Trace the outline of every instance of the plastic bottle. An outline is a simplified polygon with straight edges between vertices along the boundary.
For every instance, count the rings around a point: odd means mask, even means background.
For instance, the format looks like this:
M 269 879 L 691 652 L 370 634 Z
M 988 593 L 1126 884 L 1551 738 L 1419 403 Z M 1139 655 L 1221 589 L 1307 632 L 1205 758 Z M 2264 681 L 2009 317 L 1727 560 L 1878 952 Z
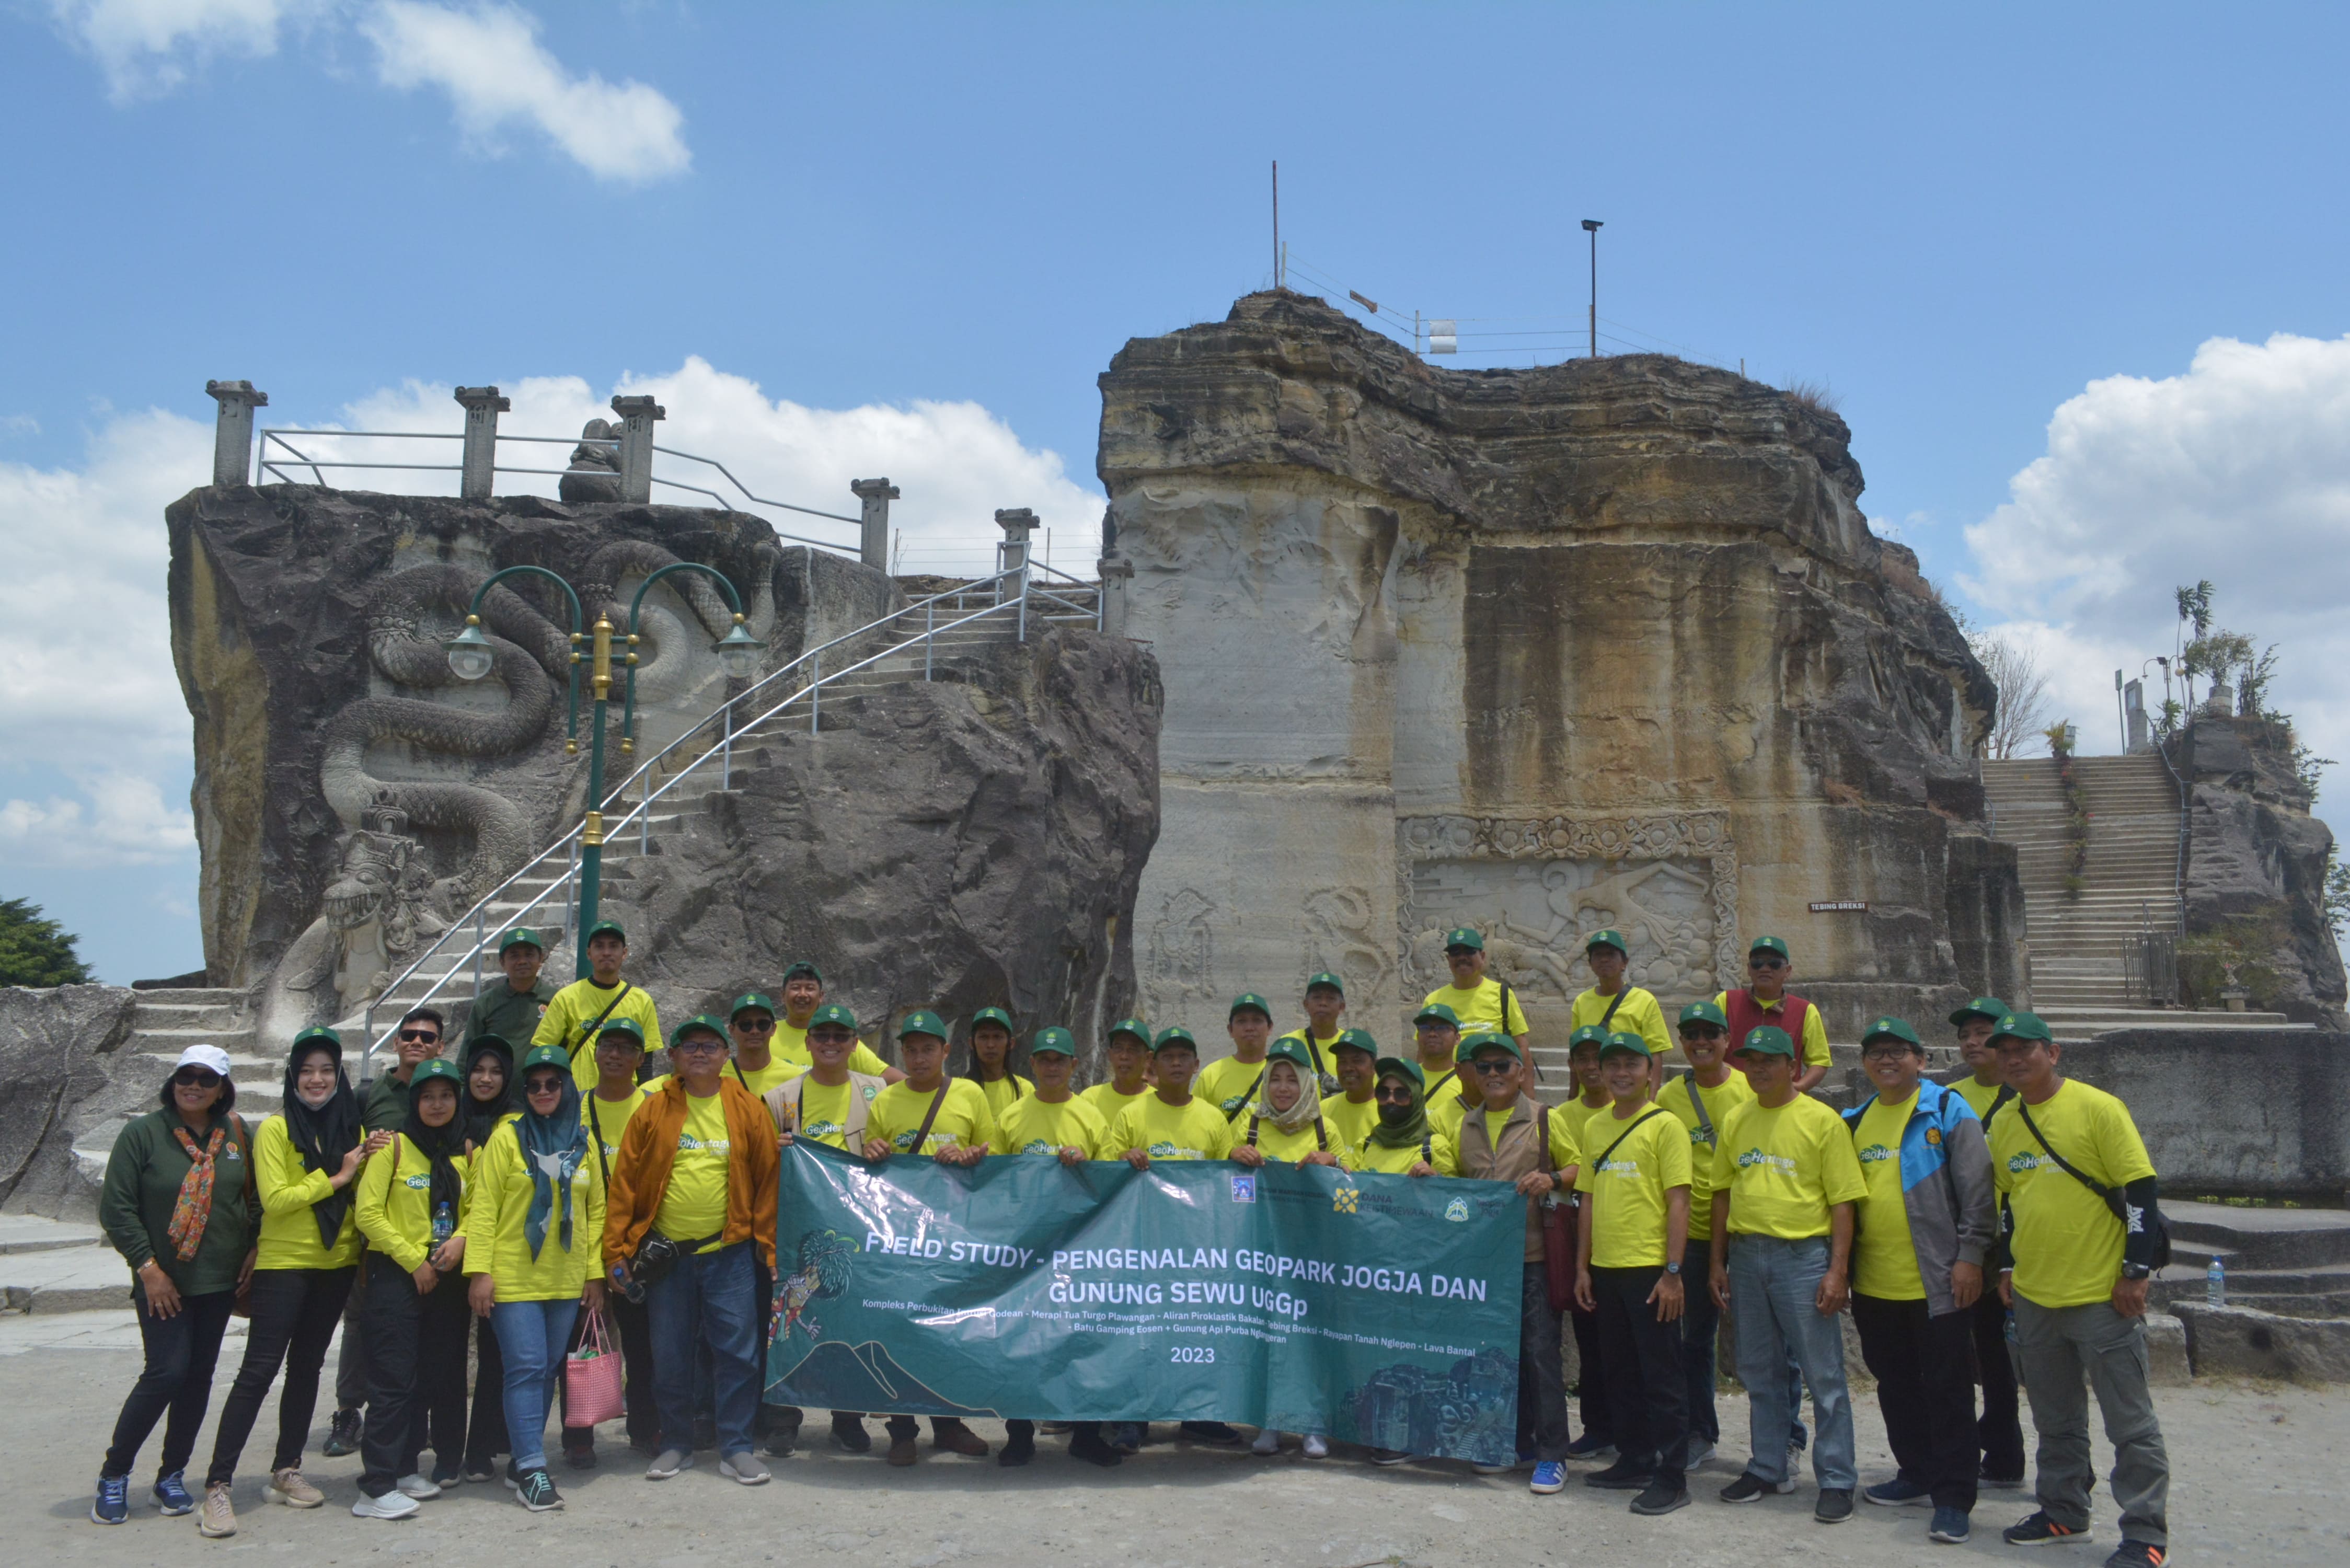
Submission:
M 2208 1264 L 2206 1273 L 2206 1304 L 2215 1309 L 2226 1306 L 2226 1288 L 2225 1272 L 2221 1261 L 2215 1255 Z
M 432 1241 L 436 1246 L 451 1238 L 454 1230 L 454 1223 L 450 1206 L 446 1200 L 442 1200 L 436 1208 L 432 1217 Z

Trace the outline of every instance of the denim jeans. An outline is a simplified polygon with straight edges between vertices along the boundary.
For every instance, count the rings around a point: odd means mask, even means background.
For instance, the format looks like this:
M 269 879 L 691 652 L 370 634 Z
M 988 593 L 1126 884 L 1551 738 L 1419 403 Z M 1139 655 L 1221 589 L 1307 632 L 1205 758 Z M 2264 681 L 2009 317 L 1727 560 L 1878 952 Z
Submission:
M 516 1474 L 546 1467 L 545 1434 L 547 1416 L 580 1302 L 575 1296 L 561 1299 L 496 1303 L 491 1314 L 504 1364 L 503 1407 Z
M 721 1456 L 749 1452 L 763 1382 L 757 1364 L 757 1319 L 764 1306 L 757 1299 L 754 1244 L 744 1241 L 683 1258 L 649 1287 L 646 1303 L 663 1448 L 691 1452 L 697 1346 L 706 1342 L 712 1354 L 714 1416 Z
M 1760 1480 L 1775 1483 L 1787 1480 L 1787 1446 L 1794 1414 L 1787 1368 L 1791 1353 L 1812 1393 L 1818 1432 L 1812 1448 L 1814 1474 L 1822 1490 L 1853 1490 L 1856 1485 L 1854 1427 L 1845 1374 L 1841 1317 L 1822 1315 L 1815 1308 L 1815 1292 L 1826 1271 L 1830 1250 L 1826 1237 L 1790 1240 L 1734 1232 L 1729 1240 L 1728 1272 L 1735 1322 L 1739 1376 L 1749 1393 L 1751 1453 L 1747 1469 Z

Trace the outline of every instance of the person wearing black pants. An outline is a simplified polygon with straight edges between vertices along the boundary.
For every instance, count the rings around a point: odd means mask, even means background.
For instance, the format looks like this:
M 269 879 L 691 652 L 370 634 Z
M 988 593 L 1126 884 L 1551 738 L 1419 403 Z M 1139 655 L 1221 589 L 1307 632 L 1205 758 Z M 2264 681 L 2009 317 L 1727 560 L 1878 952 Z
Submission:
M 659 1453 L 660 1420 L 654 1394 L 651 1339 L 646 1308 L 614 1291 L 607 1293 L 606 1313 L 619 1336 L 624 1371 L 625 1428 L 631 1449 L 650 1455 Z M 562 1431 L 562 1444 L 568 1462 L 577 1469 L 594 1466 L 594 1428 L 568 1424 L 567 1389 L 559 1397 L 567 1420 Z M 568 1351 L 576 1352 L 588 1331 L 589 1317 L 583 1312 L 571 1337 Z
M 1902 1478 L 1917 1480 L 1935 1506 L 1970 1514 L 1977 1497 L 1977 1459 L 1970 1312 L 1951 1312 L 1932 1316 L 1924 1299 L 1886 1300 L 1856 1291 L 1850 1305 L 1865 1363 L 1878 1385 L 1878 1399 L 1887 1438 Z
M 2013 1357 L 2006 1334 L 2008 1310 L 1995 1290 L 1986 1290 L 1968 1312 L 1973 1356 L 1972 1367 L 1981 1387 L 1981 1413 L 1977 1425 L 1977 1445 L 1981 1452 L 1980 1486 L 2002 1489 L 2021 1487 L 2025 1474 L 2025 1457 L 2021 1429 L 2019 1387 Z

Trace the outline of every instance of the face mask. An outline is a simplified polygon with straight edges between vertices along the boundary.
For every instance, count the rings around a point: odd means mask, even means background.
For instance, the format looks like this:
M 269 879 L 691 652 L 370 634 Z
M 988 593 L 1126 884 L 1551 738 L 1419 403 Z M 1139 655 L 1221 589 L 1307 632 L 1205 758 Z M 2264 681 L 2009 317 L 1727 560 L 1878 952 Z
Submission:
M 1382 1123 L 1391 1126 L 1399 1126 L 1410 1121 L 1414 1110 L 1410 1105 L 1389 1102 L 1382 1102 L 1378 1108 L 1378 1116 Z

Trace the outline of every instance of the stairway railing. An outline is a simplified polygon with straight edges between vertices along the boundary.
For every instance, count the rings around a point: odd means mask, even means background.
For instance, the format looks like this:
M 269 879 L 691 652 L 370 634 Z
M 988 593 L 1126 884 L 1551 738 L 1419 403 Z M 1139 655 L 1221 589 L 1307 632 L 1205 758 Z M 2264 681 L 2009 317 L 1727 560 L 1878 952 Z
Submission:
M 718 759 L 720 790 L 731 786 L 733 740 L 805 700 L 812 731 L 819 724 L 822 689 L 919 646 L 924 652 L 922 680 L 931 679 L 939 639 L 992 618 L 1014 620 L 1016 640 L 1025 641 L 1030 597 L 1040 600 L 1039 621 L 1101 623 L 1099 589 L 1036 563 L 1023 563 L 914 602 L 812 649 L 722 701 L 607 791 L 607 807 L 624 801 L 633 786 L 638 800 L 606 826 L 606 843 L 616 842 L 633 822 L 641 849 L 649 846 L 651 807 L 712 759 Z M 394 978 L 364 1010 L 362 1077 L 398 1030 L 396 1022 L 379 1034 L 373 1022 L 386 997 L 394 995 L 437 957 L 447 955 L 450 962 L 402 1011 L 431 1003 L 470 963 L 476 991 L 484 976 L 484 961 L 498 936 L 515 926 L 535 924 L 531 917 L 560 896 L 566 933 L 576 916 L 582 824 L 576 824 L 459 916 L 440 937 Z M 919 614 L 923 628 L 827 673 L 825 653 L 880 634 Z M 723 726 L 717 738 L 656 788 L 650 783 L 658 769 L 714 723 Z M 747 702 L 805 669 L 805 680 L 745 722 L 735 722 Z M 487 912 L 529 880 L 552 876 L 546 886 L 492 925 Z M 1077 588 L 1094 588 L 1096 601 L 1090 610 L 1070 596 L 1036 586 L 1034 574 L 1047 574 Z M 976 610 L 965 609 L 973 597 L 990 600 Z M 941 607 L 951 599 L 951 619 L 940 620 Z M 559 857 L 563 869 L 549 869 Z

